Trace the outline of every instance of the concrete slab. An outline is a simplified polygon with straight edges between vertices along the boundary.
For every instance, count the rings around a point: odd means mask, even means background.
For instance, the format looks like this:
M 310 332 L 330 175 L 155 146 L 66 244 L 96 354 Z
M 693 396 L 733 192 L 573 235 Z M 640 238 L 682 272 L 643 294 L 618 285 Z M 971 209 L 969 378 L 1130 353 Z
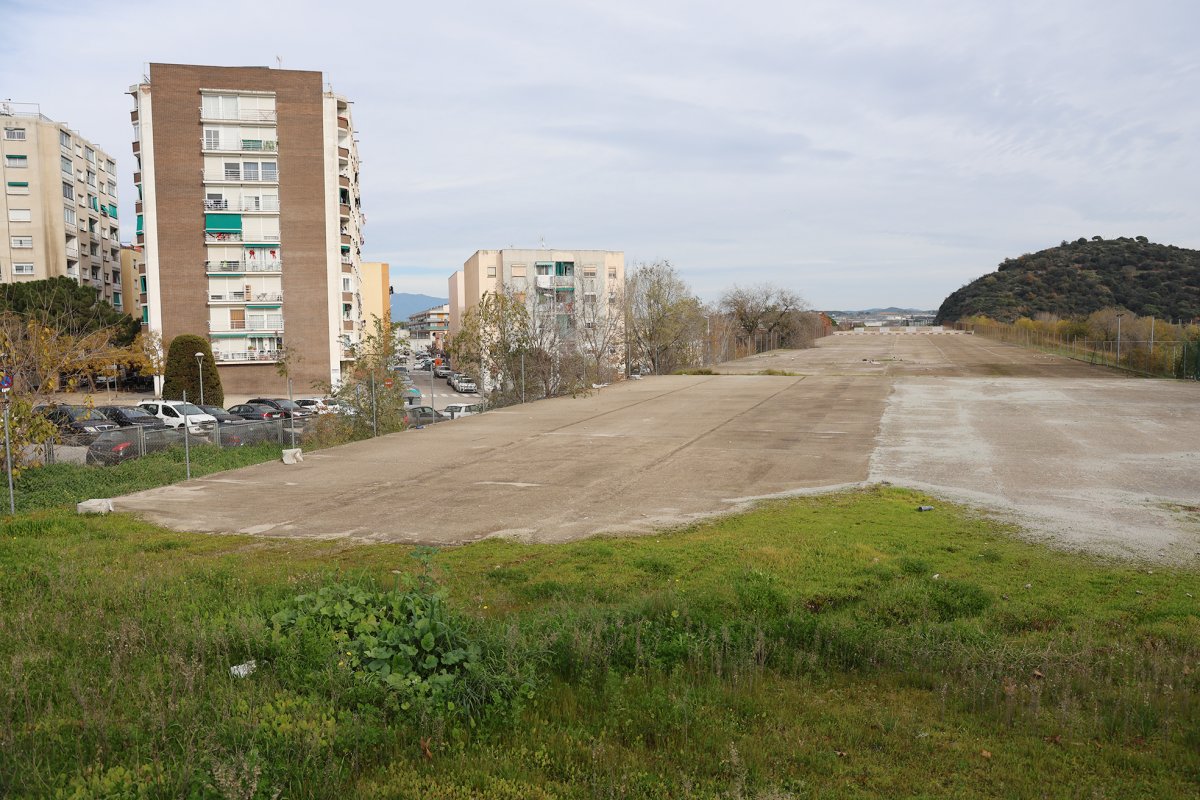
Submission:
M 740 508 L 745 498 L 780 495 L 886 480 L 976 502 L 1009 513 L 1062 544 L 1139 557 L 1189 560 L 1200 548 L 1200 481 L 1194 479 L 1200 447 L 1200 386 L 1134 379 L 1103 369 L 967 335 L 829 336 L 811 350 L 774 352 L 723 365 L 716 376 L 661 376 L 614 385 L 588 397 L 547 400 L 305 455 L 301 465 L 265 464 L 115 499 L 115 507 L 180 530 L 453 544 L 501 534 L 531 541 L 564 541 L 598 533 L 646 531 Z M 766 369 L 793 373 L 781 376 L 757 375 Z

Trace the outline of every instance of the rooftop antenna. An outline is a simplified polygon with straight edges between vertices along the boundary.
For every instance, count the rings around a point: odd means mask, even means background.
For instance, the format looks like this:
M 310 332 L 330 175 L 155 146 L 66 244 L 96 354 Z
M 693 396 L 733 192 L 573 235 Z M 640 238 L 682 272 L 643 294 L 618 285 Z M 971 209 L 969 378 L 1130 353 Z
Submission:
M 282 57 L 278 55 L 276 57 L 277 65 L 277 69 L 282 69 Z
M 542 249 L 546 249 L 546 245 L 544 236 L 543 234 L 540 238 L 540 248 Z

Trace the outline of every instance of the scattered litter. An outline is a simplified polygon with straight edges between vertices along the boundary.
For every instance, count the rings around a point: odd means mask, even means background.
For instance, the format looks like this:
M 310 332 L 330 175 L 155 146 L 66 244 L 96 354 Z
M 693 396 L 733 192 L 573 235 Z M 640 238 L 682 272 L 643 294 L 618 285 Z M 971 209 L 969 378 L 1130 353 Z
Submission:
M 986 749 L 982 749 L 980 753 L 983 758 L 988 759 L 992 758 L 992 753 Z
M 932 577 L 933 580 L 939 580 L 940 578 L 940 573 L 935 573 Z
M 926 505 L 921 505 L 923 506 L 918 506 L 917 511 L 920 512 L 926 512 L 934 510 L 935 507 Z
M 1032 585 L 1031 583 L 1026 583 L 1024 586 L 1025 589 L 1031 589 Z
M 1045 676 L 1040 670 L 1036 669 L 1032 671 L 1032 676 L 1036 679 L 1043 679 Z
M 243 678 L 247 677 L 257 670 L 257 666 L 256 661 L 252 659 L 248 661 L 230 668 L 230 672 L 233 677 L 239 678 Z
M 1144 594 L 1143 591 L 1139 590 L 1135 590 L 1135 594 L 1139 595 L 1143 595 Z
M 916 734 L 916 738 L 927 738 L 929 737 L 929 733 L 927 732 L 919 732 Z

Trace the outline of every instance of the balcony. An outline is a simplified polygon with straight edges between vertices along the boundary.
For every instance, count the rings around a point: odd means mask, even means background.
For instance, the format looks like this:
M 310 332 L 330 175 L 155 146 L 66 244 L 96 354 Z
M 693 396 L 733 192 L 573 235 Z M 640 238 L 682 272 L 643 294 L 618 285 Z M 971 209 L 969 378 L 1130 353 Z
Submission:
M 346 254 L 342 254 L 340 258 L 340 262 L 344 265 L 353 265 L 352 257 Z
M 282 272 L 281 260 L 273 259 L 274 260 L 244 259 L 245 260 L 205 261 L 205 273 L 233 273 L 248 272 L 261 273 Z
M 204 182 L 212 183 L 225 182 L 250 183 L 278 183 L 278 175 L 276 171 L 253 173 L 248 174 L 240 170 L 223 170 L 219 171 L 204 171 L 202 178 Z
M 262 318 L 253 318 L 242 320 L 231 320 L 223 322 L 209 320 L 208 327 L 210 332 L 266 331 L 283 332 L 283 320 L 282 316 Z
M 202 152 L 265 152 L 274 153 L 278 151 L 278 142 L 274 140 L 240 139 L 240 140 L 216 142 L 209 140 L 202 141 Z
M 243 241 L 243 234 L 240 232 L 233 232 L 229 231 L 223 232 L 217 232 L 205 231 L 205 244 L 214 244 L 239 243 Z
M 227 292 L 210 292 L 209 303 L 280 303 L 283 299 L 283 292 L 260 292 L 231 291 Z
M 275 110 L 241 109 L 231 112 L 219 109 L 210 109 L 206 110 L 202 107 L 200 111 L 202 121 L 227 121 L 252 122 L 276 122 L 277 114 Z
M 337 120 L 338 128 L 342 130 L 346 130 L 348 131 L 350 127 L 348 118 L 340 116 L 338 116 Z
M 350 205 L 346 204 L 339 204 L 339 213 L 341 217 L 349 218 L 351 213 Z
M 270 350 L 262 351 L 218 351 L 213 352 L 215 360 L 220 363 L 274 362 L 278 360 L 279 352 Z

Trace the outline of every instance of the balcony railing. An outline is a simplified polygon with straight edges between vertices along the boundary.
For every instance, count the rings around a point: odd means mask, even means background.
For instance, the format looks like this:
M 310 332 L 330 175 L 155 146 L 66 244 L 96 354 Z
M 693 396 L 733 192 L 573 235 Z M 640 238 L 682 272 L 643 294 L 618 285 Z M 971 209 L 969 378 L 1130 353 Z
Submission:
M 214 142 L 208 140 L 202 141 L 202 151 L 207 152 L 278 152 L 278 142 L 273 140 L 256 140 L 242 139 L 241 140 Z
M 354 264 L 352 258 L 348 255 L 343 254 L 340 258 L 342 264 L 350 265 Z
M 235 210 L 245 212 L 279 212 L 279 198 L 272 196 L 266 197 L 231 199 L 205 199 L 204 205 L 206 211 L 222 211 Z
M 223 243 L 235 243 L 244 241 L 242 232 L 217 232 L 205 231 L 205 242 L 218 244 Z
M 205 271 L 210 273 L 223 272 L 282 272 L 282 260 L 227 260 L 225 261 L 205 261 Z
M 258 122 L 269 122 L 276 121 L 277 115 L 276 110 L 239 109 L 231 115 L 219 109 L 207 110 L 201 107 L 201 119 L 215 121 L 224 120 Z
M 283 318 L 279 316 L 262 318 L 253 318 L 242 320 L 230 320 L 225 322 L 209 321 L 209 332 L 257 331 L 283 331 Z
M 278 360 L 280 354 L 276 351 L 267 350 L 265 351 L 215 351 L 213 355 L 216 361 L 224 363 L 267 362 L 274 362 Z
M 260 173 L 253 175 L 246 175 L 240 170 L 223 170 L 219 171 L 206 171 L 203 176 L 204 182 L 224 182 L 263 183 L 278 183 L 278 172 Z
M 210 293 L 210 302 L 282 302 L 283 298 L 282 292 L 257 292 L 231 291 L 222 293 Z

